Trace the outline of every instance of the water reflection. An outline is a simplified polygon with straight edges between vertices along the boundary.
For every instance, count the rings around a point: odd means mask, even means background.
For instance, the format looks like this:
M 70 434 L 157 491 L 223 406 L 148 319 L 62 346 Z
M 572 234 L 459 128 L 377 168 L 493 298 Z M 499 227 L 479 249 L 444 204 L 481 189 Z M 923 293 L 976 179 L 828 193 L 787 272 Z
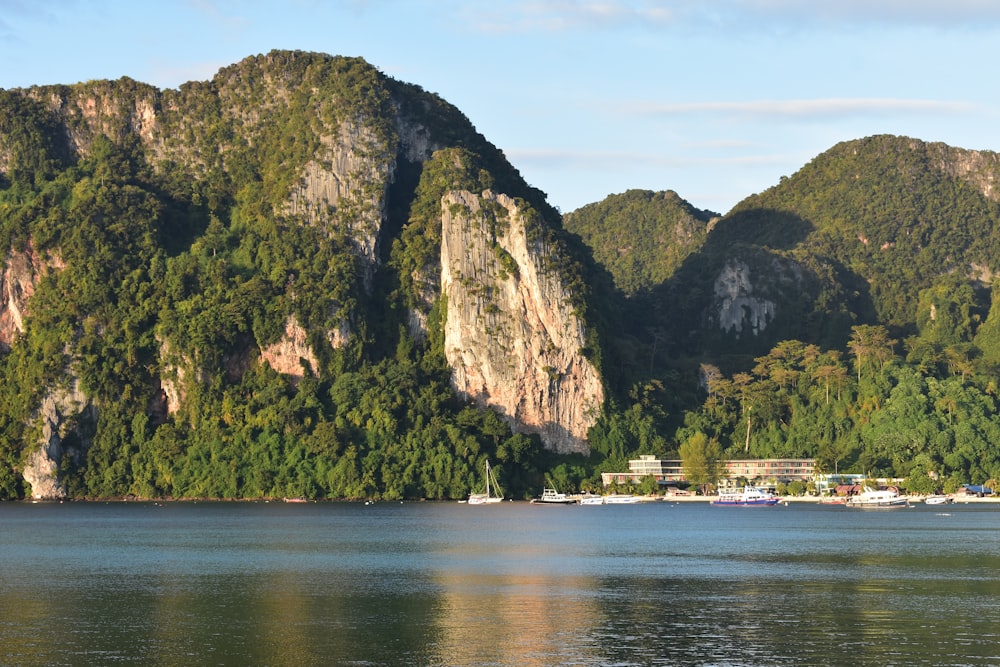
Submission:
M 599 627 L 604 619 L 599 603 L 598 582 L 590 578 L 580 577 L 561 578 L 541 575 L 500 575 L 439 572 L 435 578 L 442 588 L 442 599 L 436 620 L 440 633 L 435 643 L 436 665 L 521 665 L 525 667 L 538 667 L 566 664 L 604 664 L 601 647 L 588 640 L 586 629 Z
M 484 513 L 448 504 L 366 510 L 356 506 L 312 505 L 304 507 L 178 506 L 153 514 L 136 507 L 82 506 L 41 511 L 0 505 L 0 665 L 314 665 L 491 666 L 919 664 L 1000 664 L 1000 638 L 995 620 L 1000 609 L 1000 514 L 983 512 L 944 517 L 911 511 L 887 517 L 782 508 L 766 513 L 724 512 L 709 508 L 626 507 L 591 513 L 584 508 L 550 511 L 513 505 Z

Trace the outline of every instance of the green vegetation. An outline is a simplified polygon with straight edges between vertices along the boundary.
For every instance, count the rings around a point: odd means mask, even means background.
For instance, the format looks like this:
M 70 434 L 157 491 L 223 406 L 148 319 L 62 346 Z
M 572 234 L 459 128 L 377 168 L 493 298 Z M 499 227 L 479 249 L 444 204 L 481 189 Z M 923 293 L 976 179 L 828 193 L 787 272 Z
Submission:
M 367 292 L 354 227 L 372 200 L 363 188 L 313 225 L 287 214 L 284 207 L 301 167 L 321 154 L 318 137 L 351 123 L 361 140 L 353 148 L 377 164 L 394 159 L 393 93 L 414 94 L 415 116 L 434 97 L 388 80 L 360 60 L 277 52 L 223 69 L 214 80 L 158 94 L 140 86 L 141 98 L 162 109 L 161 154 L 154 165 L 148 147 L 116 125 L 137 93 L 134 81 L 97 82 L 54 91 L 67 96 L 93 97 L 116 132 L 91 136 L 82 122 L 75 127 L 86 150 L 76 159 L 58 144 L 58 120 L 31 97 L 3 91 L 2 153 L 10 157 L 0 185 L 0 223 L 9 248 L 40 259 L 35 272 L 45 273 L 43 262 L 60 265 L 38 282 L 23 333 L 0 358 L 0 498 L 26 494 L 16 473 L 41 434 L 38 407 L 59 386 L 72 393 L 73 377 L 93 407 L 65 424 L 61 477 L 72 497 L 157 497 L 454 498 L 466 496 L 489 457 L 512 497 L 533 495 L 552 459 L 535 436 L 516 434 L 494 413 L 467 406 L 451 390 L 437 326 L 428 344 L 410 338 L 403 307 L 417 303 L 407 281 L 431 262 L 441 230 L 434 213 L 444 191 L 458 188 L 483 189 L 500 183 L 534 201 L 543 201 L 453 109 L 447 136 L 482 153 L 455 146 L 429 162 L 414 184 L 416 194 L 398 214 L 402 240 L 372 291 L 388 301 L 380 304 Z M 281 375 L 257 360 L 258 350 L 279 340 L 290 317 L 307 332 L 318 363 L 303 361 L 301 380 Z M 183 395 L 178 412 L 163 415 L 161 377 Z M 345 327 L 352 333 L 345 347 L 332 347 L 325 335 Z M 433 326 L 446 304 L 431 303 L 429 317 Z
M 0 355 L 0 498 L 22 498 L 25 459 L 54 422 L 62 439 L 61 479 L 72 497 L 357 498 L 462 498 L 475 486 L 487 457 L 510 497 L 532 497 L 546 483 L 565 491 L 598 489 L 600 469 L 623 469 L 637 453 L 683 458 L 696 484 L 710 484 L 721 456 L 816 457 L 825 471 L 908 477 L 916 488 L 1000 479 L 997 370 L 1000 350 L 1000 286 L 984 282 L 997 272 L 1000 206 L 982 193 L 995 168 L 951 148 L 882 136 L 837 146 L 773 189 L 750 198 L 718 222 L 669 193 L 629 192 L 568 215 L 564 232 L 557 214 L 456 108 L 416 87 L 390 80 L 359 59 L 275 51 L 225 68 L 212 80 L 162 92 L 127 79 L 0 93 L 0 234 L 6 265 L 28 264 L 32 288 L 22 332 Z M 555 456 L 534 436 L 513 433 L 501 416 L 461 401 L 451 389 L 441 324 L 449 305 L 438 295 L 441 197 L 455 189 L 500 191 L 515 198 L 543 270 L 557 273 L 589 327 L 584 354 L 603 372 L 609 400 L 589 436 L 592 456 Z M 346 135 L 352 146 L 351 188 L 333 204 L 296 212 L 291 205 L 307 166 L 337 159 L 324 141 Z M 760 332 L 724 330 L 717 321 L 716 278 L 732 266 L 749 276 L 755 297 L 775 305 Z M 280 374 L 259 358 L 292 324 L 302 329 L 313 354 L 296 373 Z M 503 280 L 517 280 L 518 265 L 496 245 Z M 436 149 L 419 156 L 400 148 L 410 140 Z M 488 218 L 495 234 L 508 220 L 498 212 Z M 424 322 L 425 336 L 409 325 L 414 311 Z
M 730 458 L 816 458 L 823 473 L 853 472 L 875 477 L 901 477 L 917 480 L 937 477 L 936 487 L 950 493 L 964 483 L 980 483 L 1000 476 L 1000 426 L 995 367 L 971 364 L 967 367 L 906 363 L 882 326 L 860 325 L 854 329 L 849 355 L 787 340 L 759 359 L 751 371 L 725 375 L 712 366 L 704 369 L 709 394 L 700 408 L 685 414 L 685 424 L 678 433 L 683 458 L 686 450 L 693 459 L 706 440 L 721 442 L 723 455 Z M 914 350 L 925 344 L 914 338 L 905 345 Z
M 653 377 L 667 387 L 655 404 L 664 417 L 656 421 L 671 456 L 685 450 L 697 462 L 708 443 L 719 443 L 724 457 L 816 457 L 824 470 L 940 480 L 935 484 L 951 490 L 961 483 L 978 483 L 1000 475 L 996 381 L 1000 351 L 997 304 L 1000 285 L 988 282 L 995 273 L 1000 206 L 984 189 L 998 175 L 996 157 L 897 137 L 876 137 L 837 145 L 776 186 L 744 201 L 712 227 L 699 247 L 661 246 L 635 223 L 623 224 L 616 211 L 644 205 L 662 207 L 669 216 L 678 204 L 634 191 L 569 214 L 566 225 L 585 236 L 622 286 L 626 284 L 617 249 L 683 259 L 659 285 L 647 277 L 621 307 L 626 314 L 612 344 L 625 386 L 640 386 Z M 716 315 L 720 307 L 715 281 L 724 270 L 740 264 L 753 291 L 743 294 L 775 304 L 764 330 L 754 334 L 721 330 Z M 661 453 L 630 436 L 634 453 Z M 602 424 L 594 431 L 600 443 L 612 432 Z
M 656 286 L 670 278 L 688 256 L 700 249 L 704 242 L 712 221 L 719 214 L 695 209 L 672 191 L 658 192 L 631 190 L 619 195 L 610 196 L 600 202 L 585 206 L 566 215 L 564 221 L 567 230 L 579 235 L 593 251 L 595 257 L 613 276 L 618 288 L 630 295 Z

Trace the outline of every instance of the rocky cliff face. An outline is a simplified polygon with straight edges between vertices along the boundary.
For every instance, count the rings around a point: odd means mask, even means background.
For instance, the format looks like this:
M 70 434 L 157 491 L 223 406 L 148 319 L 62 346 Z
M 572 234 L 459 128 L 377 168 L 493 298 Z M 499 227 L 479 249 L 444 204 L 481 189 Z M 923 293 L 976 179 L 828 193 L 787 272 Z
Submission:
M 386 246 L 404 222 L 389 225 L 391 196 L 402 163 L 416 175 L 437 150 L 458 145 L 493 150 L 460 113 L 419 89 L 388 81 L 365 64 L 310 54 L 277 53 L 253 58 L 220 71 L 214 79 L 164 91 L 126 79 L 34 88 L 18 92 L 48 113 L 67 165 L 92 155 L 97 138 L 105 136 L 134 150 L 144 175 L 214 185 L 190 187 L 191 206 L 223 210 L 211 196 L 230 202 L 240 197 L 234 182 L 249 182 L 265 205 L 256 210 L 285 224 L 315 227 L 352 250 L 357 261 L 348 298 L 326 297 L 326 331 L 311 331 L 292 313 L 276 341 L 260 345 L 246 332 L 220 356 L 227 381 L 235 381 L 255 363 L 267 364 L 296 384 L 305 372 L 321 374 L 322 351 L 312 348 L 320 340 L 336 350 L 350 345 L 359 316 L 358 300 L 375 298 L 372 288 Z M 428 271 L 423 297 L 428 308 L 442 294 L 447 300 L 446 345 L 457 391 L 501 412 L 517 431 L 540 434 L 547 446 L 560 451 L 587 451 L 586 436 L 604 401 L 600 374 L 580 352 L 584 345 L 584 325 L 569 304 L 569 295 L 554 273 L 540 269 L 545 251 L 528 241 L 519 207 L 507 195 L 452 194 L 442 207 L 441 269 Z M 38 447 L 31 448 L 22 472 L 35 497 L 62 497 L 66 491 L 58 476 L 67 437 L 74 430 L 73 442 L 88 442 L 79 425 L 96 423 L 95 410 L 69 365 L 62 380 L 73 389 L 50 388 L 38 410 L 42 434 Z M 158 356 L 147 400 L 154 424 L 184 413 L 194 383 L 207 383 L 199 352 L 156 333 Z M 25 251 L 9 250 L 0 274 L 0 352 L 24 331 L 24 317 L 37 281 L 49 271 L 64 268 L 58 260 L 42 259 L 30 245 Z M 0 133 L 0 171 L 11 169 L 17 155 Z M 296 302 L 300 286 L 288 271 L 287 302 Z M 427 331 L 426 312 L 412 310 L 411 326 Z M 280 145 L 288 155 L 260 157 L 261 145 Z M 500 232 L 483 233 L 496 213 L 507 221 Z M 326 89 L 338 92 L 318 94 L 334 78 L 344 78 Z
M 41 259 L 31 242 L 24 250 L 9 249 L 0 274 L 0 352 L 6 351 L 18 334 L 24 332 L 24 318 L 27 312 L 29 300 L 38 282 L 49 272 L 62 268 L 62 261 L 55 257 Z
M 54 387 L 43 397 L 34 420 L 35 429 L 28 431 L 41 434 L 36 442 L 27 444 L 22 473 L 24 480 L 30 488 L 31 496 L 36 499 L 50 499 L 66 497 L 66 490 L 59 478 L 59 466 L 64 454 L 63 439 L 83 421 L 92 421 L 92 406 L 74 378 L 69 373 L 70 387 Z M 30 242 L 23 251 L 9 250 L 0 275 L 0 352 L 7 352 L 15 339 L 24 332 L 24 321 L 29 309 L 29 302 L 39 280 L 51 271 L 63 268 L 62 263 L 58 258 L 41 259 Z
M 569 303 L 570 296 L 554 272 L 541 268 L 546 250 L 529 240 L 522 212 L 512 198 L 487 191 L 479 195 L 468 192 L 450 192 L 442 201 L 441 286 L 446 299 L 445 354 L 454 371 L 453 381 L 457 391 L 501 412 L 518 431 L 539 433 L 548 447 L 561 452 L 587 452 L 586 431 L 595 421 L 605 396 L 597 369 L 579 352 L 586 345 L 584 325 Z
M 372 277 L 378 265 L 379 245 L 386 212 L 386 199 L 395 169 L 395 151 L 382 143 L 369 128 L 352 122 L 344 123 L 332 133 L 321 137 L 321 155 L 303 166 L 298 184 L 291 191 L 286 209 L 287 213 L 313 224 L 345 233 L 352 240 L 356 252 L 363 262 L 365 287 L 370 287 Z
M 776 310 L 776 302 L 755 295 L 749 267 L 746 263 L 736 260 L 730 260 L 714 282 L 714 291 L 716 299 L 716 317 L 719 328 L 727 332 L 732 331 L 738 336 L 745 333 L 757 335 L 764 331 L 769 321 L 774 317 Z
M 292 314 L 286 321 L 284 337 L 278 342 L 267 347 L 261 351 L 261 359 L 276 371 L 289 376 L 297 380 L 302 378 L 305 369 L 314 374 L 319 374 L 319 365 L 315 355 L 307 340 L 308 333 L 300 325 Z
M 66 489 L 59 477 L 59 467 L 64 455 L 79 456 L 87 445 L 85 438 L 81 438 L 96 421 L 96 412 L 81 388 L 75 380 L 71 386 L 55 388 L 43 399 L 36 418 L 40 431 L 39 441 L 29 448 L 22 472 L 24 480 L 30 487 L 31 497 L 35 499 L 54 499 L 66 497 Z M 72 431 L 76 436 L 81 445 L 76 451 L 67 452 L 63 442 Z

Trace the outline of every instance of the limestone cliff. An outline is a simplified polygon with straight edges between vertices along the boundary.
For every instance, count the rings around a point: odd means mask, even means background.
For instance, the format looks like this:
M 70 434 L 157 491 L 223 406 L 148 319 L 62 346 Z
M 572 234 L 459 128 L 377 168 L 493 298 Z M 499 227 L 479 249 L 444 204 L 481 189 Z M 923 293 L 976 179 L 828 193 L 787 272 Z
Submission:
M 714 282 L 714 290 L 716 301 L 716 314 L 718 327 L 724 331 L 733 332 L 738 336 L 743 333 L 757 335 L 765 330 L 769 321 L 775 317 L 776 305 L 774 301 L 755 295 L 749 267 L 745 262 L 731 259 L 725 266 Z
M 278 372 L 289 376 L 297 380 L 302 378 L 305 369 L 314 374 L 319 374 L 318 361 L 307 340 L 307 332 L 299 324 L 294 316 L 289 316 L 285 328 L 285 335 L 280 341 L 269 346 L 261 351 L 261 359 Z
M 31 497 L 35 499 L 52 499 L 66 497 L 66 489 L 59 475 L 59 468 L 64 455 L 79 456 L 86 448 L 87 443 L 80 438 L 90 429 L 81 425 L 96 423 L 96 412 L 77 382 L 73 382 L 72 386 L 55 388 L 43 398 L 36 417 L 39 438 L 35 445 L 28 448 L 22 472 L 23 479 L 30 487 Z M 72 432 L 78 438 L 78 446 L 70 453 L 63 443 Z
M 596 368 L 580 353 L 586 342 L 584 322 L 574 313 L 569 294 L 555 271 L 543 268 L 547 249 L 529 239 L 522 210 L 511 197 L 487 191 L 479 195 L 463 191 L 450 193 L 442 200 L 441 287 L 448 307 L 445 328 L 445 354 L 453 370 L 453 383 L 459 392 L 503 413 L 516 430 L 539 433 L 547 446 L 561 452 L 587 452 L 586 431 L 595 422 L 604 399 L 602 383 Z
M 254 254 L 266 254 L 269 267 L 253 293 L 278 285 L 266 310 L 272 320 L 252 332 L 233 302 L 207 303 L 198 292 L 201 267 L 192 269 L 174 295 L 185 304 L 172 330 L 154 322 L 148 377 L 131 386 L 155 426 L 172 419 L 194 426 L 198 420 L 191 398 L 221 374 L 224 382 L 236 383 L 255 364 L 267 364 L 296 386 L 305 372 L 322 377 L 339 351 L 368 344 L 357 339 L 372 330 L 368 313 L 393 310 L 398 304 L 372 304 L 375 283 L 390 246 L 405 225 L 424 166 L 439 149 L 457 148 L 482 157 L 479 174 L 538 207 L 542 194 L 526 185 L 500 152 L 485 140 L 456 108 L 414 86 L 392 81 L 361 60 L 297 52 L 272 52 L 223 68 L 209 81 L 186 83 L 176 90 L 161 90 L 126 78 L 1 92 L 30 107 L 33 145 L 25 147 L 16 135 L 0 133 L 0 183 L 50 163 L 50 174 L 104 155 L 110 141 L 133 170 L 128 187 L 154 189 L 166 209 L 213 218 L 214 239 L 230 238 L 230 227 L 259 234 L 237 261 L 220 255 L 212 270 L 230 273 L 228 286 L 239 287 L 256 268 Z M 449 309 L 446 337 L 457 391 L 503 413 L 515 429 L 540 435 L 547 446 L 562 451 L 587 451 L 585 437 L 604 401 L 598 370 L 582 355 L 585 330 L 555 272 L 542 270 L 544 250 L 527 241 L 519 207 L 509 196 L 488 195 L 478 213 L 503 209 L 510 225 L 480 247 L 463 241 L 448 203 L 440 215 L 449 231 L 439 253 L 418 269 L 420 308 L 403 309 L 420 344 L 427 345 L 428 312 L 443 294 Z M 66 352 L 70 361 L 58 382 L 78 388 L 73 392 L 44 389 L 45 442 L 29 459 L 23 474 L 38 494 L 58 496 L 61 444 L 79 418 L 93 409 L 76 376 L 81 352 L 69 341 Z M 24 317 L 37 281 L 50 270 L 59 270 L 59 234 L 48 234 L 49 246 L 8 251 L 0 276 L 0 350 L 25 330 Z M 296 258 L 273 247 L 283 230 L 307 229 L 336 248 L 337 269 L 316 261 L 304 280 Z M 169 226 L 156 231 L 174 244 L 167 253 L 184 253 L 201 242 L 196 222 L 178 240 Z M 194 338 L 189 323 L 210 308 L 224 316 L 226 324 L 202 326 Z M 454 172 L 438 184 L 443 190 L 469 188 Z M 442 222 L 434 212 L 429 219 L 436 246 Z M 103 330 L 102 314 L 91 318 L 91 331 Z M 456 251 L 467 244 L 476 268 Z M 69 327 L 66 337 L 79 336 L 81 328 Z M 308 302 L 308 315 L 296 310 L 300 302 Z M 21 162 L 28 155 L 42 156 L 30 164 Z M 454 265 L 439 269 L 438 259 Z
M 58 270 L 63 267 L 60 259 L 53 257 L 46 259 L 40 258 L 33 245 L 29 243 L 25 249 L 20 251 L 9 249 L 0 273 L 0 352 L 7 350 L 17 335 L 24 331 L 24 318 L 27 312 L 29 301 L 39 280 L 52 270 Z

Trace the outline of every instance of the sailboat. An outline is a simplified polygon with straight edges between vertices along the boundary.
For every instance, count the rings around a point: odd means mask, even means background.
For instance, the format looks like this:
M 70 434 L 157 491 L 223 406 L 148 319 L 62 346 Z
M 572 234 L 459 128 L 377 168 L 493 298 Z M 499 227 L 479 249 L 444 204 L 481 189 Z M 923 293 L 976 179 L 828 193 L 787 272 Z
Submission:
M 500 503 L 503 499 L 503 495 L 501 490 L 487 460 L 485 464 L 484 485 L 484 492 L 480 493 L 471 493 L 468 499 L 468 504 L 474 505 Z

